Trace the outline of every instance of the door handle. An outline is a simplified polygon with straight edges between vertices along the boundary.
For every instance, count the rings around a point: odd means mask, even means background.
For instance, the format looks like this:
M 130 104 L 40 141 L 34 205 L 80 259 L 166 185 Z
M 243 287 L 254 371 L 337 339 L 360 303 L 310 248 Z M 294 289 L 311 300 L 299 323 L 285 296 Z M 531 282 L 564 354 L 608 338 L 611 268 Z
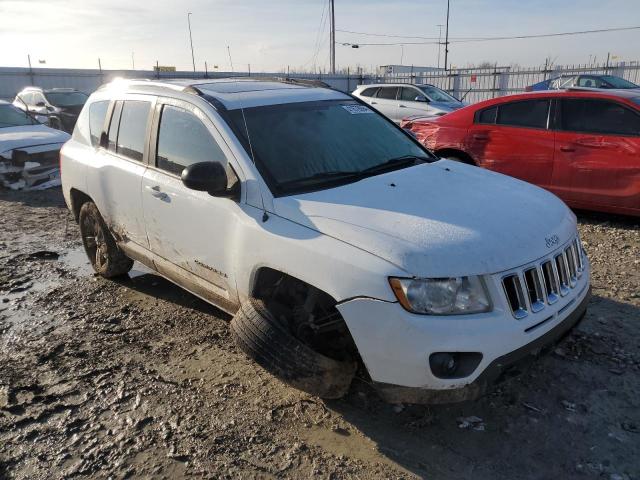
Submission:
M 560 151 L 565 152 L 575 152 L 575 148 L 570 146 L 564 145 L 562 146 L 560 146 Z
M 404 105 L 400 104 L 399 107 L 402 108 L 408 108 Z
M 373 101 L 372 100 L 371 105 L 375 105 L 378 103 Z
M 475 140 L 479 140 L 482 141 L 490 139 L 488 138 L 490 137 L 486 134 L 473 134 L 472 138 Z
M 168 195 L 160 190 L 160 187 L 156 185 L 157 186 L 150 186 L 148 185 L 144 187 L 147 190 L 151 193 L 151 195 L 162 200 L 167 199 Z

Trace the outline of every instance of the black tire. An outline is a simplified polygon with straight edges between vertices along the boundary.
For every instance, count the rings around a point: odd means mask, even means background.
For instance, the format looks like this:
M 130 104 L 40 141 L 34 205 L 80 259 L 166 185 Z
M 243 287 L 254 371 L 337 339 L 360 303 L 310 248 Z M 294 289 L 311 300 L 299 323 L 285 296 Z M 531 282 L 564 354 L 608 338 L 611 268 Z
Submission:
M 130 271 L 133 265 L 133 261 L 126 256 L 118 247 L 96 205 L 92 202 L 87 202 L 82 205 L 79 215 L 79 224 L 85 251 L 95 272 L 106 278 L 111 278 L 123 275 Z
M 347 393 L 357 367 L 356 361 L 341 361 L 330 358 L 315 351 L 292 335 L 285 326 L 281 325 L 267 309 L 262 301 L 252 298 L 243 303 L 231 322 L 231 330 L 236 343 L 246 354 L 267 371 L 293 387 L 319 397 L 329 399 L 341 398 Z

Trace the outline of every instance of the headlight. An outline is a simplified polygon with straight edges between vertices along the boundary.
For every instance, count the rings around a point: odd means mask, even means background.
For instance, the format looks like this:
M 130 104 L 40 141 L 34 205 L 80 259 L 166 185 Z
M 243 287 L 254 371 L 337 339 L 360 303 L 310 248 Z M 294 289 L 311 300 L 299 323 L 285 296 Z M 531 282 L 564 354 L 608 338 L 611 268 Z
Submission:
M 414 313 L 436 315 L 446 315 L 465 314 L 486 312 L 491 310 L 491 303 L 482 279 L 476 275 L 468 277 L 421 279 L 395 278 L 390 278 L 391 287 L 402 306 L 407 310 Z

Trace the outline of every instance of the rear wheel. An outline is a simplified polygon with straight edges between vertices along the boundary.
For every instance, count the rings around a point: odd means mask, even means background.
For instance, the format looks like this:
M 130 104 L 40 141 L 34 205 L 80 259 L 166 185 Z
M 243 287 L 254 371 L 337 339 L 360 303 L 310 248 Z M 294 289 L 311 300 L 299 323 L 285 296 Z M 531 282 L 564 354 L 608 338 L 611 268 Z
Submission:
M 126 256 L 118 247 L 96 205 L 92 202 L 87 202 L 82 205 L 79 215 L 79 224 L 85 251 L 94 270 L 100 275 L 106 278 L 111 278 L 123 275 L 130 271 L 133 265 L 133 261 Z

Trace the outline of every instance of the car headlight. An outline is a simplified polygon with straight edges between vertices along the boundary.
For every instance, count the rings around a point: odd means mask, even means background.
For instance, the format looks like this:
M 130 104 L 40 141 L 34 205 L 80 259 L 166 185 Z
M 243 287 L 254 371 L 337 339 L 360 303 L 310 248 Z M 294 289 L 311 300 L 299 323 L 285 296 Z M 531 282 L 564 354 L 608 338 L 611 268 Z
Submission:
M 390 278 L 390 284 L 401 305 L 407 310 L 413 313 L 435 315 L 454 315 L 486 312 L 491 310 L 491 303 L 482 279 L 478 276 L 470 276 L 468 277 L 420 279 L 402 278 Z

